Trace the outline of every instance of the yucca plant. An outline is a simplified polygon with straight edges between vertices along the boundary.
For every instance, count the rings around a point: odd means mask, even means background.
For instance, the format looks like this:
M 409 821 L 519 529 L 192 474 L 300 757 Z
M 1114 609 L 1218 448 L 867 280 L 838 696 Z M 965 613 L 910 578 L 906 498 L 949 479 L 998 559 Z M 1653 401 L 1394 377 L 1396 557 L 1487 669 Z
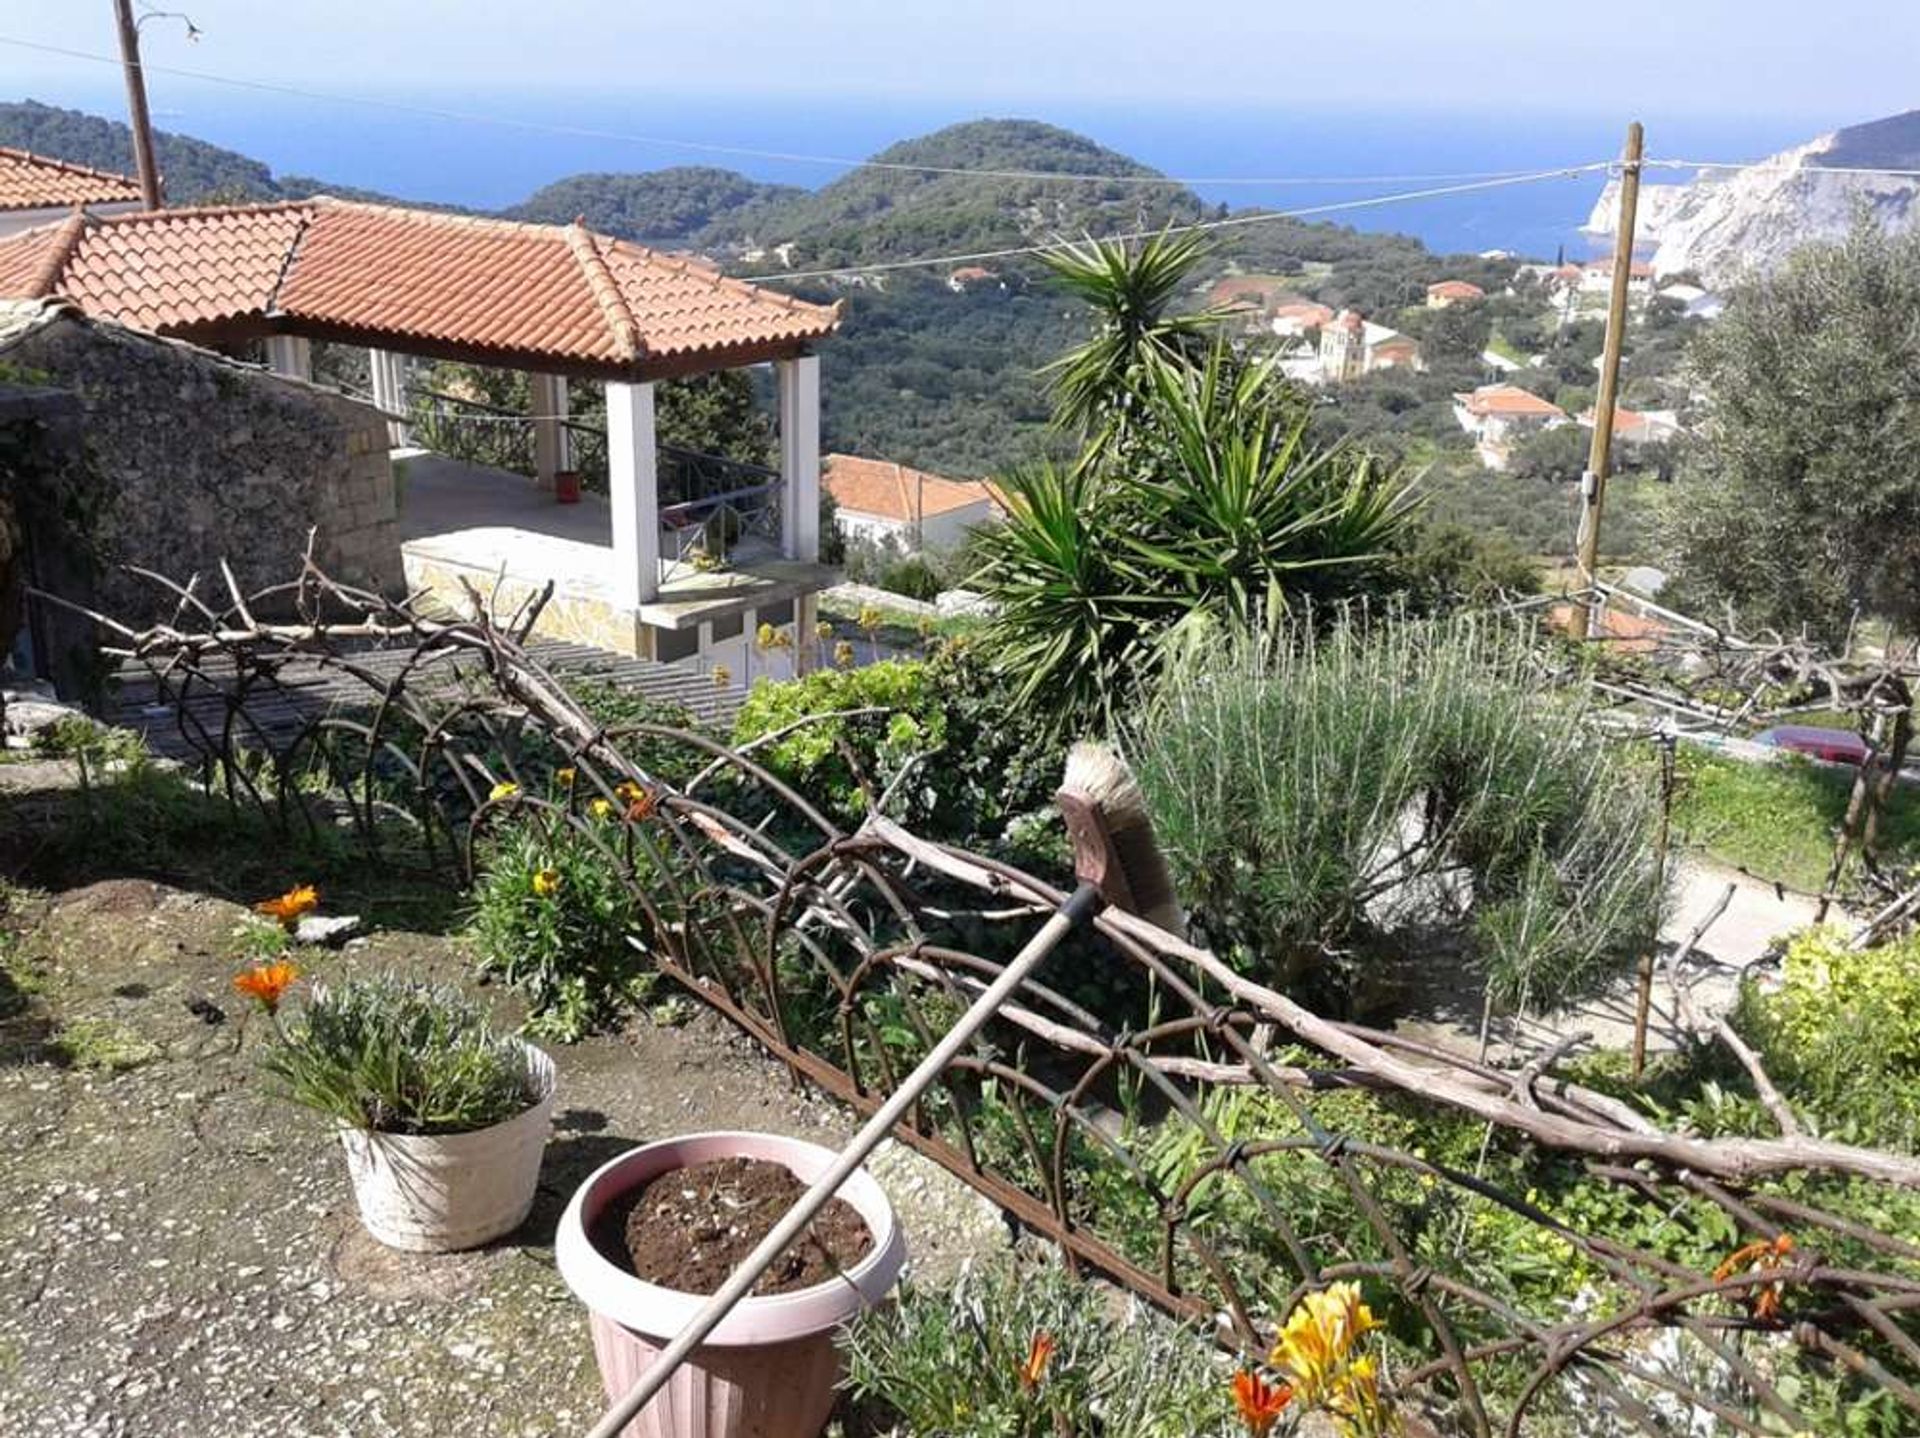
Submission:
M 1007 522 L 979 532 L 974 549 L 981 565 L 969 582 L 992 596 L 998 608 L 984 635 L 999 667 L 1016 681 L 1019 702 L 1046 706 L 1064 727 L 1104 728 L 1167 653 L 1225 625 L 1247 625 L 1256 615 L 1281 616 L 1300 599 L 1338 597 L 1363 578 L 1366 564 L 1387 554 L 1409 517 L 1409 486 L 1356 451 L 1314 449 L 1305 438 L 1305 408 L 1269 363 L 1242 361 L 1221 344 L 1196 364 L 1153 356 L 1140 361 L 1133 434 L 1126 447 L 1102 447 L 1075 466 L 1038 465 L 1006 476 Z

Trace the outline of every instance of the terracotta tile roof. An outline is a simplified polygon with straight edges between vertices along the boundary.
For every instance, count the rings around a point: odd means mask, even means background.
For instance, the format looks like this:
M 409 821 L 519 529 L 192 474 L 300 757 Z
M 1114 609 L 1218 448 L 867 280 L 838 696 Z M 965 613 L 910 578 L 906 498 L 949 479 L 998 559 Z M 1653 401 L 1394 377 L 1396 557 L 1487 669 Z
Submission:
M 0 295 L 65 296 L 92 313 L 163 333 L 248 321 L 271 331 L 351 336 L 403 351 L 415 343 L 497 364 L 551 359 L 557 369 L 631 375 L 794 351 L 836 328 L 840 312 L 733 280 L 704 264 L 598 235 L 580 226 L 536 225 L 321 198 L 298 202 L 78 219 L 0 240 Z
M 1549 401 L 1513 385 L 1498 384 L 1481 387 L 1469 393 L 1455 394 L 1455 400 L 1471 414 L 1477 416 L 1501 415 L 1506 416 L 1564 417 L 1564 411 Z
M 1431 297 L 1454 299 L 1476 299 L 1484 297 L 1484 289 L 1469 282 L 1451 279 L 1430 284 L 1425 292 Z
M 1281 305 L 1274 310 L 1273 319 L 1294 319 L 1306 322 L 1310 328 L 1320 325 L 1334 318 L 1334 311 L 1328 306 L 1309 301 Z
M 128 176 L 69 163 L 7 147 L 0 147 L 0 211 L 13 210 L 64 208 L 79 205 L 138 202 L 143 198 L 137 181 Z
M 840 507 L 853 512 L 881 517 L 905 524 L 987 502 L 1003 504 L 996 490 L 985 481 L 956 480 L 902 466 L 896 463 L 834 452 L 824 457 L 823 484 Z

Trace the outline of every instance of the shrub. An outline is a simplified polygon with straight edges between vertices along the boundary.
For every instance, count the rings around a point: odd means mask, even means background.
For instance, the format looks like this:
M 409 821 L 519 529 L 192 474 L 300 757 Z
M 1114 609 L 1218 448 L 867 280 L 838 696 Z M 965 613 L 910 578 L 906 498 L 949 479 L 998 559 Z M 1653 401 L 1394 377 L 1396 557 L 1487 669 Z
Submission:
M 643 932 L 644 911 L 623 880 L 627 848 L 642 876 L 648 867 L 644 848 L 622 833 L 623 821 L 615 815 L 597 823 L 598 839 L 561 821 L 509 813 L 479 847 L 480 875 L 474 890 L 468 929 L 484 968 L 505 978 L 525 993 L 532 1011 L 531 1030 L 568 1042 L 615 1020 L 623 1007 L 644 997 L 652 978 L 627 936 Z
M 1787 1095 L 1814 1108 L 1825 1124 L 1846 1133 L 1854 1142 L 1920 1149 L 1920 933 L 1874 948 L 1852 951 L 1841 932 L 1825 927 L 1800 933 L 1788 947 L 1779 991 L 1765 996 L 1750 984 L 1743 987 L 1735 1024 L 1756 1046 L 1768 1070 Z
M 807 717 L 868 708 L 883 709 L 889 713 L 828 719 L 807 724 L 753 752 L 751 756 L 815 802 L 823 802 L 845 818 L 865 813 L 867 802 L 853 768 L 839 747 L 844 743 L 852 749 L 866 778 L 882 791 L 914 756 L 940 749 L 946 734 L 945 712 L 924 663 L 904 660 L 889 660 L 855 669 L 821 669 L 793 681 L 756 683 L 735 719 L 734 744 L 744 745 L 786 728 Z
M 1185 900 L 1205 937 L 1252 973 L 1286 984 L 1324 973 L 1351 982 L 1368 962 L 1422 948 L 1462 947 L 1501 1004 L 1548 1005 L 1588 985 L 1653 938 L 1663 897 L 1650 844 L 1656 796 L 1620 747 L 1593 734 L 1578 703 L 1548 692 L 1518 626 L 1459 616 L 1435 621 L 1345 622 L 1318 636 L 1302 627 L 1277 636 L 1233 638 L 1178 661 L 1128 732 L 1128 747 Z
M 276 1081 L 282 1097 L 350 1127 L 395 1134 L 465 1133 L 506 1120 L 537 1102 L 538 1094 L 523 1044 L 492 1029 L 487 1009 L 455 988 L 390 976 L 349 979 L 315 994 L 298 1021 L 279 1024 L 259 1063 Z
M 1132 1303 L 1116 1318 L 1114 1299 L 1050 1266 L 965 1272 L 948 1292 L 905 1289 L 896 1305 L 867 1311 L 843 1333 L 848 1387 L 900 1433 L 1042 1438 L 1066 1432 L 1092 1438 L 1189 1438 L 1234 1432 L 1227 1371 L 1215 1361 L 1208 1340 Z

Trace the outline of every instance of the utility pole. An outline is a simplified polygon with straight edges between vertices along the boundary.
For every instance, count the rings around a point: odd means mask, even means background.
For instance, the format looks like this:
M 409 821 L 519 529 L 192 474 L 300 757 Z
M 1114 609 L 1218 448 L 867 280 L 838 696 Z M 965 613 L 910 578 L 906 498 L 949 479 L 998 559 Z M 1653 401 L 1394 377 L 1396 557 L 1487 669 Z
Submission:
M 1606 481 L 1609 474 L 1618 381 L 1629 294 L 1643 150 L 1643 126 L 1635 120 L 1627 129 L 1606 334 L 1588 465 L 1581 481 L 1583 503 L 1576 555 L 1579 582 L 1588 591 L 1594 584 Z M 1591 611 L 1597 608 L 1597 600 L 1584 598 L 1572 608 L 1569 631 L 1576 640 L 1589 637 Z
M 121 56 L 128 94 L 129 122 L 132 133 L 137 174 L 141 188 L 144 207 L 148 210 L 160 210 L 164 203 L 155 159 L 150 117 L 139 50 L 138 29 L 131 10 L 131 0 L 114 0 Z

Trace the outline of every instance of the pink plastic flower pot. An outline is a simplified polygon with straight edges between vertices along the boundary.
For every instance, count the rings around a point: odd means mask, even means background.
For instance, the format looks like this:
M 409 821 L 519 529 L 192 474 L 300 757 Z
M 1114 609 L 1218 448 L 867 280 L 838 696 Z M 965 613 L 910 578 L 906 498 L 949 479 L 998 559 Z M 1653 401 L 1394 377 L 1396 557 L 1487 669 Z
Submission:
M 889 1293 L 905 1261 L 907 1245 L 883 1190 L 865 1171 L 857 1171 L 838 1192 L 862 1216 L 874 1240 L 868 1255 L 833 1281 L 787 1294 L 746 1298 L 733 1309 L 657 1397 L 627 1426 L 625 1438 L 816 1438 L 827 1423 L 841 1369 L 833 1334 L 841 1325 Z M 738 1157 L 778 1162 L 809 1184 L 830 1166 L 834 1152 L 806 1141 L 753 1132 L 716 1132 L 681 1137 L 636 1148 L 601 1167 L 582 1184 L 565 1210 L 556 1235 L 556 1263 L 565 1282 L 589 1309 L 594 1348 L 609 1402 L 623 1395 L 703 1304 L 706 1298 L 644 1282 L 598 1250 L 591 1235 L 602 1216 L 614 1203 L 661 1174 L 706 1161 Z

